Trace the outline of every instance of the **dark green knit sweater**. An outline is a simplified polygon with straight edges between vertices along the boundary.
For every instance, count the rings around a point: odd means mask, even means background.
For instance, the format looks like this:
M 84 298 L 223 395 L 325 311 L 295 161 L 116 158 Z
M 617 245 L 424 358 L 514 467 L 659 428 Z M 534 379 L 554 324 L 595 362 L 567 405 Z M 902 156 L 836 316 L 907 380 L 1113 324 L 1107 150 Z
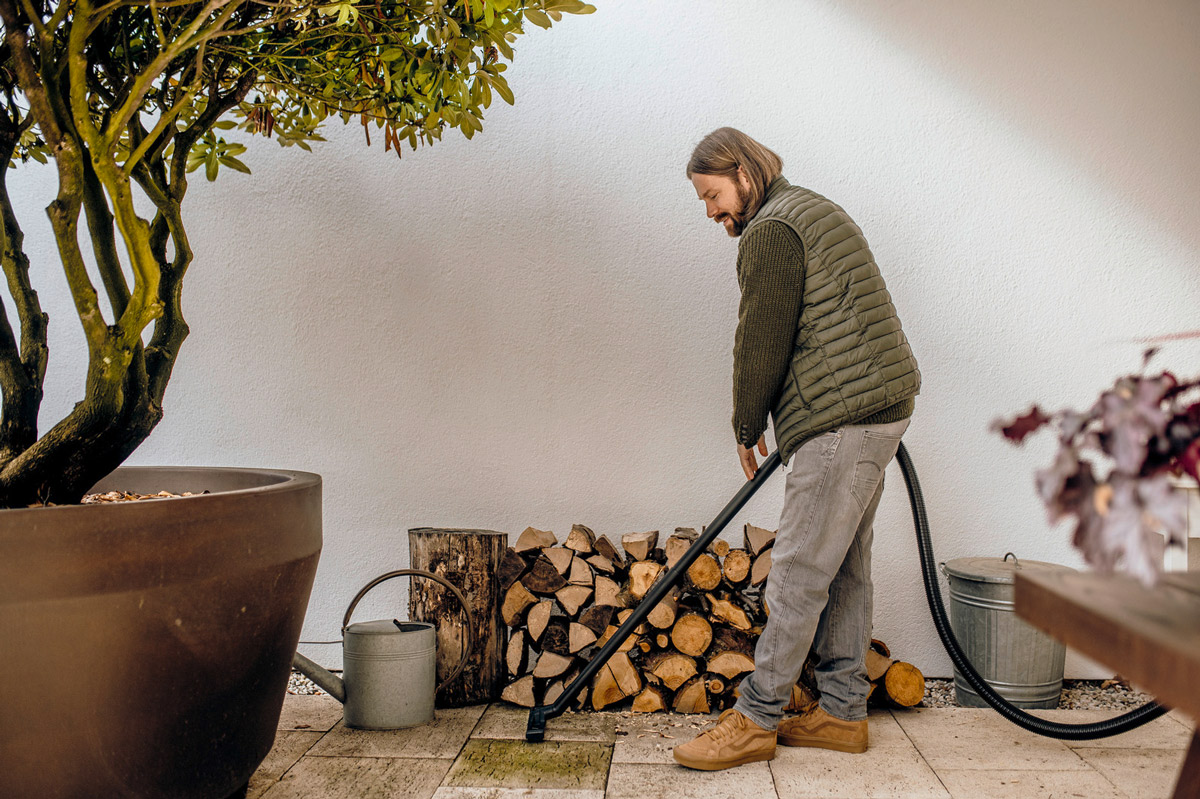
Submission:
M 805 272 L 805 256 L 802 243 L 794 231 L 784 222 L 768 221 L 751 230 L 740 244 L 737 266 L 741 295 L 738 327 L 735 335 L 733 389 L 733 425 L 737 439 L 744 447 L 753 447 L 766 430 L 768 417 L 786 377 L 796 343 L 797 327 L 803 303 Z M 853 423 L 860 424 L 880 424 L 909 418 L 913 414 L 914 400 L 909 398 Z

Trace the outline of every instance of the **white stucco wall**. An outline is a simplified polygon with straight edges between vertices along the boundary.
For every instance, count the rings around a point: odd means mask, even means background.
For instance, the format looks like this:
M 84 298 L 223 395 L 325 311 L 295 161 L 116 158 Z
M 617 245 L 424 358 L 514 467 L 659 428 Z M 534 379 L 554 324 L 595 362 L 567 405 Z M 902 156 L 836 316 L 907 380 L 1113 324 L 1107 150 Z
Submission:
M 1017 450 L 987 430 L 991 419 L 1029 406 L 1087 405 L 1116 375 L 1139 367 L 1142 337 L 1197 328 L 1200 164 L 1193 138 L 1200 127 L 1200 8 L 1188 0 L 1035 2 L 819 0 L 727 3 L 609 1 L 598 12 L 522 38 L 510 76 L 518 105 L 493 107 L 474 142 L 457 136 L 398 161 L 378 144 L 365 150 L 360 127 L 332 125 L 312 156 L 260 139 L 248 141 L 252 177 L 231 173 L 210 185 L 197 172 L 187 202 L 195 257 L 184 306 L 192 330 L 166 398 L 166 418 L 130 462 L 284 467 L 319 472 L 325 477 L 325 546 L 305 628 L 305 639 L 334 639 L 346 603 L 371 576 L 407 565 L 408 527 L 483 527 L 517 534 L 529 524 L 564 535 L 576 521 L 608 534 L 706 524 L 742 484 L 729 422 L 731 349 L 736 320 L 735 242 L 707 219 L 682 171 L 693 144 L 718 125 L 738 126 L 782 154 L 787 177 L 841 202 L 867 233 L 922 369 L 925 384 L 906 442 L 920 471 L 939 559 L 1004 553 L 1079 566 L 1066 529 L 1048 529 L 1031 476 L 1049 458 L 1050 437 Z M 876 634 L 931 677 L 951 673 L 926 611 L 906 497 L 895 465 L 875 528 Z M 41 423 L 48 428 L 81 397 L 81 341 L 42 209 L 54 192 L 52 169 L 23 167 L 9 179 L 27 228 L 34 276 L 52 320 L 52 359 Z M 728 530 L 739 542 L 742 521 L 776 527 L 783 481 L 776 476 Z M 1154 365 L 1194 375 L 1199 347 L 1169 345 Z M 362 618 L 403 612 L 400 586 L 363 603 Z M 1067 676 L 1097 676 L 1104 671 L 1071 658 Z M 336 665 L 336 647 L 309 647 L 312 656 Z

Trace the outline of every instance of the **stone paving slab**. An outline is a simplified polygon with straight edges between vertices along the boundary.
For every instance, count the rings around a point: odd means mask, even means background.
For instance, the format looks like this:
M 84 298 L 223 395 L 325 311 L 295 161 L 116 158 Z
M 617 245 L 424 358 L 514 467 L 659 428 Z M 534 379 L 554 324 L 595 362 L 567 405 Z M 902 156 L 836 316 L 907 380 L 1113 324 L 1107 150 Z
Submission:
M 279 730 L 314 730 L 326 732 L 333 728 L 343 717 L 342 705 L 329 695 L 288 695 L 284 703 L 278 727 Z
M 615 729 L 621 714 L 604 712 L 588 713 L 567 712 L 546 722 L 545 741 L 587 741 L 611 744 L 615 738 Z M 475 738 L 524 740 L 529 718 L 529 710 L 494 703 L 486 710 L 471 736 Z
M 442 786 L 435 793 L 433 799 L 605 799 L 605 794 L 603 790 L 532 789 L 451 787 Z
M 1183 761 L 1184 752 L 1177 750 L 1137 749 L 1111 749 L 1085 748 L 1076 750 L 1077 754 L 1098 772 L 1104 776 L 1130 799 L 1163 799 L 1172 795 L 1173 789 Z
M 1091 740 L 1063 741 L 1069 748 L 1103 748 L 1107 749 L 1128 748 L 1184 749 L 1191 740 L 1191 731 L 1174 719 L 1163 716 L 1131 731 L 1115 736 Z M 1039 717 L 1051 721 L 1069 724 L 1082 724 L 1099 722 L 1121 715 L 1112 711 L 1094 710 L 1043 710 L 1034 712 Z
M 450 759 L 353 757 L 320 757 L 306 756 L 294 765 L 281 779 L 262 795 L 262 799 L 389 799 L 397 797 L 408 799 L 432 799 L 452 763 Z
M 325 733 L 318 731 L 305 731 L 278 730 L 276 735 L 273 747 L 251 778 L 246 799 L 257 799 L 274 785 Z
M 896 713 L 895 718 L 924 758 L 934 770 L 953 769 L 1074 770 L 1084 771 L 1089 768 L 1083 759 L 1061 741 L 1044 737 L 1020 728 L 988 709 L 947 708 L 943 709 L 915 709 Z
M 944 769 L 936 772 L 953 799 L 1053 799 L 1126 799 L 1126 795 L 1101 774 L 1095 771 L 966 770 Z
M 614 763 L 609 773 L 606 799 L 655 799 L 662 797 L 673 799 L 776 799 L 782 795 L 792 798 L 790 794 L 777 794 L 768 763 L 756 762 L 725 771 L 699 771 L 673 765 Z
M 795 799 L 840 799 L 845 796 L 861 799 L 949 799 L 949 795 L 933 770 L 907 738 L 904 744 L 873 745 L 863 754 L 850 754 L 814 748 L 794 747 L 779 747 L 770 767 L 779 795 Z
M 604 790 L 611 760 L 612 746 L 596 742 L 564 741 L 529 743 L 525 741 L 473 738 L 464 747 L 444 780 L 445 785 L 451 787 L 559 789 L 578 790 Z
M 309 754 L 313 756 L 361 757 L 454 758 L 466 742 L 487 706 L 480 705 L 461 708 L 437 709 L 434 721 L 430 724 L 398 730 L 378 731 L 351 729 L 340 722 L 315 745 Z

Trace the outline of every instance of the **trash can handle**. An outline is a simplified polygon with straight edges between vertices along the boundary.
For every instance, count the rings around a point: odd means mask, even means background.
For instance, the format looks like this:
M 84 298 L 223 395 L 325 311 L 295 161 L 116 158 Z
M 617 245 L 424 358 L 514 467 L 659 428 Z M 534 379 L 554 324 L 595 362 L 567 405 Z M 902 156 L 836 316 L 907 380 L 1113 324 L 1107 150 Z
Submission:
M 1013 561 L 1015 568 L 1021 568 L 1019 561 L 1016 555 L 1011 552 L 1007 552 L 1003 559 L 1005 562 L 1011 557 Z

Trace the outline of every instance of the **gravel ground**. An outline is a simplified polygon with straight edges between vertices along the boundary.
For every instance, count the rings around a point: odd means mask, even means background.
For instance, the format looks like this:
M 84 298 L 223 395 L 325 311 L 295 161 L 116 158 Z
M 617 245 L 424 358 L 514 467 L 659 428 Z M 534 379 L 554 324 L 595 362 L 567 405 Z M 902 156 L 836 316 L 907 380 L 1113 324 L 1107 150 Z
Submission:
M 1065 680 L 1059 705 L 1059 709 L 1100 709 L 1120 711 L 1136 708 L 1151 699 L 1150 695 L 1137 691 L 1121 680 Z M 953 683 L 951 679 L 926 679 L 926 695 L 920 707 L 957 707 Z M 289 682 L 288 693 L 303 695 L 323 694 L 320 688 L 298 672 L 293 671 Z

